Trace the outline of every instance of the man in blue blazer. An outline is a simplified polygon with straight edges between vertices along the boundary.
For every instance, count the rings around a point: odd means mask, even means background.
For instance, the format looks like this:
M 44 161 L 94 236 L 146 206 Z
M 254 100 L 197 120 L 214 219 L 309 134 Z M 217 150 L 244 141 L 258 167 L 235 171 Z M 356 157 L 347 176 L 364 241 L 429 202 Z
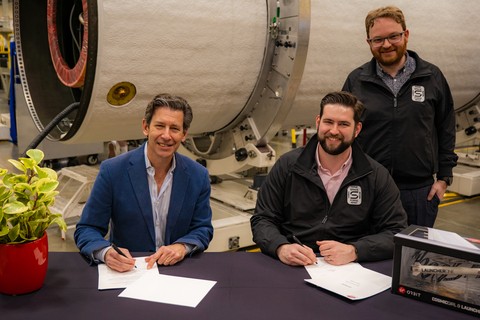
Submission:
M 124 272 L 132 269 L 136 263 L 129 252 L 155 252 L 146 259 L 150 269 L 156 262 L 161 265 L 172 265 L 182 260 L 188 255 L 205 250 L 213 237 L 212 216 L 210 205 L 210 182 L 207 170 L 196 162 L 176 152 L 180 144 L 184 141 L 193 116 L 191 108 L 184 99 L 166 94 L 158 95 L 148 104 L 142 124 L 143 132 L 147 138 L 147 142 L 135 150 L 102 162 L 99 172 L 74 234 L 75 241 L 82 254 L 93 264 L 103 262 L 116 271 Z M 104 239 L 109 231 L 109 240 Z

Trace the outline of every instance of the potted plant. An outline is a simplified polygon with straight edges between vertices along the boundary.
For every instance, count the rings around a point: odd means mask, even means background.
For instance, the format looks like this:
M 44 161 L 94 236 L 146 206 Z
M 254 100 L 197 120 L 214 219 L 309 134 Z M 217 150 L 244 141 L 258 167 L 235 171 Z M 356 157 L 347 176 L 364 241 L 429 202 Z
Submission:
M 38 290 L 43 284 L 48 264 L 48 242 L 46 230 L 50 225 L 55 224 L 65 231 L 66 223 L 61 215 L 52 213 L 49 208 L 53 203 L 58 191 L 54 190 L 58 187 L 57 173 L 53 169 L 39 167 L 45 153 L 37 149 L 31 149 L 26 152 L 28 158 L 12 159 L 8 160 L 20 173 L 11 173 L 6 169 L 0 168 L 0 293 L 9 294 L 21 294 Z

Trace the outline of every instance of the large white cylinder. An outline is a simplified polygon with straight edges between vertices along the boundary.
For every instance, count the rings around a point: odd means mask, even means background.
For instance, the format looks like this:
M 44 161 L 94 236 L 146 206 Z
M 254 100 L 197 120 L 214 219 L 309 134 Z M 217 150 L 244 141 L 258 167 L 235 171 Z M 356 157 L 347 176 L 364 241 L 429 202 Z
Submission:
M 343 0 L 283 1 L 235 0 L 210 1 L 206 0 L 141 0 L 121 1 L 109 0 L 95 1 L 83 0 L 83 19 L 88 17 L 89 43 L 87 52 L 85 82 L 78 87 L 66 85 L 59 79 L 50 55 L 52 44 L 48 44 L 46 22 L 48 15 L 46 3 L 56 6 L 58 19 L 79 16 L 82 8 L 72 8 L 60 1 L 16 0 L 15 5 L 15 29 L 19 50 L 23 84 L 33 117 L 43 126 L 70 103 L 77 101 L 82 106 L 67 123 L 58 126 L 53 134 L 58 139 L 73 143 L 142 138 L 140 124 L 146 104 L 156 94 L 166 92 L 182 96 L 190 102 L 195 113 L 189 135 L 212 135 L 236 122 L 247 121 L 255 111 L 264 108 L 261 120 L 271 126 L 265 115 L 271 115 L 272 119 L 282 112 L 289 116 L 280 117 L 283 129 L 299 125 L 313 125 L 321 98 L 328 92 L 340 89 L 349 72 L 372 58 L 366 40 L 364 20 L 368 10 L 389 4 L 397 5 L 403 10 L 410 33 L 408 46 L 423 58 L 439 66 L 444 73 L 452 89 L 456 108 L 463 106 L 476 97 L 480 91 L 480 60 L 478 56 L 480 0 L 449 0 L 421 1 L 393 0 L 386 3 L 380 0 L 361 1 Z M 308 6 L 310 13 L 309 24 L 299 18 L 298 27 L 282 29 L 282 19 L 293 14 L 288 10 L 279 12 L 280 36 L 288 38 L 290 32 L 306 35 L 306 59 L 301 66 L 295 66 L 298 76 L 303 74 L 299 87 L 294 84 L 274 85 L 267 78 L 264 90 L 281 100 L 289 87 L 291 96 L 296 94 L 294 103 L 288 106 L 288 110 L 253 104 L 246 113 L 246 104 L 258 90 L 272 33 L 271 9 L 278 3 L 279 7 Z M 112 88 L 123 88 L 122 83 L 131 85 L 126 104 L 111 103 Z M 290 58 L 273 60 L 271 73 L 281 73 L 289 59 L 301 63 L 301 56 L 290 56 Z M 218 149 L 231 150 L 231 144 L 238 144 L 235 137 L 217 139 L 212 154 Z M 253 128 L 253 140 L 267 142 L 275 133 L 268 129 L 260 133 Z M 63 30 L 60 50 L 67 57 L 66 40 L 69 30 Z M 279 77 L 290 78 L 290 70 Z

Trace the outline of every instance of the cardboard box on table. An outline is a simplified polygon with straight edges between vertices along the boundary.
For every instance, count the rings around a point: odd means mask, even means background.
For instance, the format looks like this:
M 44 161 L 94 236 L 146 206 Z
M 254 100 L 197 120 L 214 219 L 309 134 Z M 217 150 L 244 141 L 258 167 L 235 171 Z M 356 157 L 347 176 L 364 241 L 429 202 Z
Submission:
M 459 311 L 480 317 L 480 246 L 477 239 L 465 239 L 454 233 L 430 228 L 412 225 L 394 236 L 395 249 L 394 254 L 394 265 L 392 281 L 392 293 Z

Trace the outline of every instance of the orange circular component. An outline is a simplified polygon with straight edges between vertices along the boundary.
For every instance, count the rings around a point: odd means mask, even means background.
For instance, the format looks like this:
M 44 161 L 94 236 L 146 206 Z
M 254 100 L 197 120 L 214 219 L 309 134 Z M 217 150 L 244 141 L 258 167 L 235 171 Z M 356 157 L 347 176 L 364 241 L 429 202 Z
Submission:
M 74 67 L 70 68 L 63 57 L 60 49 L 57 28 L 57 0 L 47 0 L 47 19 L 48 37 L 51 59 L 59 79 L 64 85 L 75 88 L 82 87 L 84 83 L 86 68 L 88 41 L 88 8 L 86 0 L 82 0 L 83 20 L 83 38 L 79 57 Z

